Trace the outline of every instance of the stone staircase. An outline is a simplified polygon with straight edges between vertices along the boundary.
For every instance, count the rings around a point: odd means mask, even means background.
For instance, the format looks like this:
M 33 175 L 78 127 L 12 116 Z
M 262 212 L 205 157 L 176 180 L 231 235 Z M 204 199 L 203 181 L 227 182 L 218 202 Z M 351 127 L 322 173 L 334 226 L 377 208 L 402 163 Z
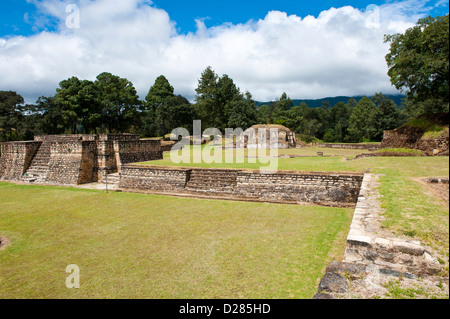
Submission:
M 33 183 L 41 184 L 46 182 L 49 172 L 50 156 L 50 149 L 51 143 L 43 141 L 31 162 L 31 164 L 22 178 L 22 180 L 26 182 Z
M 107 174 L 106 177 L 104 175 L 101 182 L 104 184 L 108 183 L 108 186 L 112 186 L 114 185 L 118 186 L 119 185 L 120 177 L 120 173 L 114 173 L 110 174 Z
M 232 193 L 235 188 L 237 184 L 237 172 L 233 171 L 221 170 L 199 170 L 193 169 L 190 174 L 189 180 L 186 184 L 185 189 L 189 191 L 210 193 L 214 194 L 215 192 L 226 193 Z

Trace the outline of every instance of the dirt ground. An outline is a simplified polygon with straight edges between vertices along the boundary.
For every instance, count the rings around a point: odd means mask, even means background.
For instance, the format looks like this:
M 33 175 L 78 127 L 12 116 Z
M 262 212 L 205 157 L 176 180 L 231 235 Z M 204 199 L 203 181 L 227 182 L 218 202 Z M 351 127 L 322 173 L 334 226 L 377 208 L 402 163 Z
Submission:
M 5 236 L 0 236 L 0 250 L 4 249 L 4 247 L 5 249 L 7 245 L 8 246 L 10 242 L 9 242 L 8 238 L 4 237 Z
M 426 185 L 426 186 L 429 190 L 431 195 L 435 197 L 444 199 L 447 203 L 448 206 L 449 202 L 449 184 L 447 183 L 434 183 L 428 182 L 428 179 L 423 179 L 419 181 L 421 182 Z

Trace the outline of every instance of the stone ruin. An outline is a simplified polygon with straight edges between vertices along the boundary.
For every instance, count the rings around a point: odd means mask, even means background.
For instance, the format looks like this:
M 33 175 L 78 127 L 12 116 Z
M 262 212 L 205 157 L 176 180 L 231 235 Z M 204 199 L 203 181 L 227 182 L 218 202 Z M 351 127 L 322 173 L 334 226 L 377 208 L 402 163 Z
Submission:
M 284 126 L 280 125 L 255 125 L 248 129 L 244 133 L 244 148 L 253 149 L 261 147 L 260 145 L 264 145 L 264 148 L 272 149 L 277 148 L 279 149 L 296 148 L 298 145 L 294 132 Z M 264 136 L 265 132 L 265 141 L 259 141 L 259 136 Z M 277 129 L 278 133 L 270 130 L 272 129 Z
M 425 120 L 443 128 L 440 134 L 432 134 L 427 138 L 426 129 L 422 127 L 412 127 L 407 124 L 394 130 L 384 132 L 384 138 L 379 148 L 403 148 L 416 149 L 422 151 L 425 155 L 432 156 L 449 156 L 449 113 L 439 113 L 437 114 L 426 114 L 415 118 L 418 120 Z
M 162 159 L 161 140 L 140 140 L 139 135 L 125 134 L 110 134 L 88 135 L 57 135 L 35 136 L 33 141 L 1 143 L 0 172 L 0 180 L 17 181 L 42 184 L 56 184 L 69 185 L 82 184 L 100 181 L 106 172 L 111 173 L 120 172 L 122 165 L 130 163 Z

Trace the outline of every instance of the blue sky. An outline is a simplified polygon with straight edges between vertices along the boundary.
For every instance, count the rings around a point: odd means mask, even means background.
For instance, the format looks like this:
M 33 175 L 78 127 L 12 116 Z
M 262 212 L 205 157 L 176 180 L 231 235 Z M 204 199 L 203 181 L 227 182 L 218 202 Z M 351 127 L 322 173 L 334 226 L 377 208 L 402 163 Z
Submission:
M 157 77 L 164 74 L 175 89 L 175 93 L 193 100 L 200 75 L 207 66 L 211 66 L 219 75 L 228 74 L 243 92 L 248 91 L 259 101 L 275 100 L 285 92 L 292 98 L 320 98 L 332 96 L 372 95 L 377 92 L 388 94 L 400 93 L 390 84 L 385 58 L 390 46 L 384 42 L 384 34 L 402 33 L 419 19 L 429 15 L 438 16 L 448 14 L 448 0 L 345 1 L 341 0 L 311 1 L 224 0 L 220 1 L 144 0 L 0 0 L 0 90 L 12 90 L 22 95 L 28 103 L 34 103 L 39 96 L 53 96 L 60 81 L 75 76 L 81 79 L 94 80 L 101 72 L 109 72 L 128 79 L 133 83 L 140 97 L 144 98 Z M 74 16 L 66 10 L 74 4 L 78 6 L 79 25 L 73 23 Z M 371 4 L 377 5 L 376 10 L 365 10 Z
M 269 11 L 276 10 L 304 17 L 308 15 L 318 16 L 321 12 L 332 7 L 352 6 L 358 9 L 365 10 L 369 4 L 382 5 L 388 1 L 369 0 L 365 1 L 325 0 L 317 1 L 283 0 L 274 1 L 264 0 L 190 0 L 153 0 L 153 6 L 166 10 L 171 19 L 176 22 L 178 33 L 196 32 L 196 26 L 195 19 L 203 19 L 207 27 L 217 26 L 226 23 L 245 23 L 252 19 L 256 20 L 264 18 Z M 31 0 L 1 0 L 0 7 L 0 36 L 21 35 L 27 36 L 45 30 L 54 31 L 56 24 L 55 19 L 51 17 L 42 18 L 42 14 Z M 442 2 L 440 6 L 431 10 L 429 15 L 436 16 L 448 14 L 449 10 L 448 1 L 432 0 L 427 4 L 434 7 L 437 3 Z M 39 16 L 38 23 L 34 24 Z

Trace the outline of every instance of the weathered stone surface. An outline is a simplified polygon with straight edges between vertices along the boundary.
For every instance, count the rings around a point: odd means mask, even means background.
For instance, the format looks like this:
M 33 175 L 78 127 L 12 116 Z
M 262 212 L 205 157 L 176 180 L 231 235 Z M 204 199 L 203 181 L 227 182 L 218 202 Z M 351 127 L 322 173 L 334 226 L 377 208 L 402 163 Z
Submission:
M 316 293 L 313 297 L 313 299 L 334 299 L 331 295 L 327 294 L 320 293 Z
M 425 251 L 425 250 L 422 246 L 410 243 L 399 241 L 401 242 L 393 242 L 393 246 L 395 251 L 417 256 L 422 256 Z
M 380 145 L 374 144 L 363 143 L 357 144 L 352 144 L 332 143 L 319 143 L 318 142 L 317 147 L 326 148 L 346 149 L 352 149 L 367 150 L 378 149 Z
M 347 238 L 347 243 L 351 245 L 357 246 L 370 247 L 372 246 L 372 242 L 371 237 L 367 236 L 357 235 L 349 235 Z
M 348 276 L 352 279 L 354 279 L 358 278 L 366 273 L 366 268 L 367 266 L 363 264 L 344 262 L 333 261 L 327 265 L 326 272 L 329 273 L 337 273 L 344 274 Z
M 413 274 L 405 273 L 404 273 L 390 269 L 382 268 L 380 268 L 379 271 L 381 274 L 390 276 L 399 277 L 404 277 L 410 279 L 417 279 L 417 276 Z
M 327 272 L 323 278 L 322 279 L 319 285 L 319 292 L 340 293 L 345 293 L 347 290 L 347 282 L 346 278 L 342 275 L 338 273 L 331 272 Z
M 121 174 L 120 187 L 124 189 L 147 191 L 167 192 L 172 190 L 182 194 L 195 194 L 232 197 L 236 199 L 244 199 L 273 202 L 294 203 L 311 202 L 336 206 L 353 204 L 356 200 L 362 176 L 357 174 L 345 174 L 341 175 L 322 173 L 282 172 L 264 174 L 259 171 L 249 171 L 228 169 L 170 168 L 133 165 L 123 165 Z

